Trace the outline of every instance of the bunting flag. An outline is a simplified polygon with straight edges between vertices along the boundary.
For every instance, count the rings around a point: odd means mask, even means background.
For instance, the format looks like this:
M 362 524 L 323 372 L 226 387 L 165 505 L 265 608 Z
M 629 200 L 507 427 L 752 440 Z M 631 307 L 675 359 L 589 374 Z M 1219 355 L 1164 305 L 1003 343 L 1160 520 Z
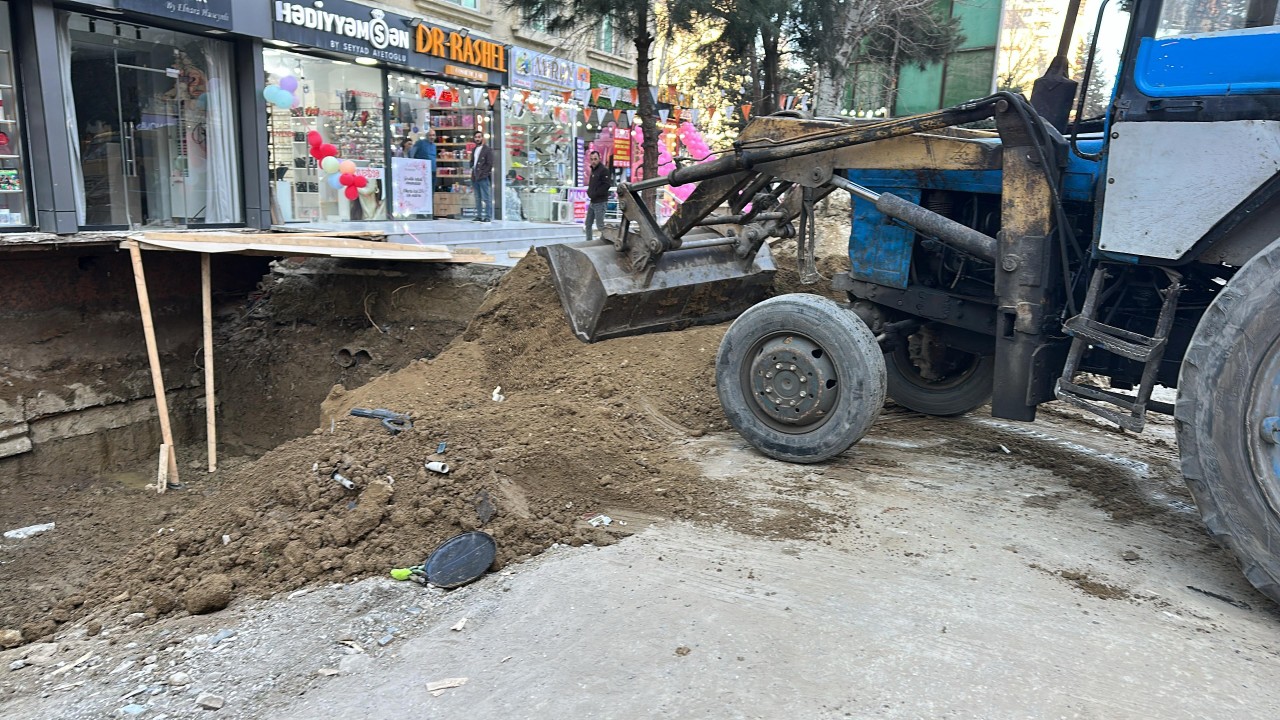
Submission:
M 497 105 L 501 90 L 495 89 L 489 89 L 487 93 L 490 105 L 492 107 Z
M 527 103 L 531 93 L 529 90 L 522 90 L 522 94 L 520 99 L 521 103 Z
M 589 122 L 591 118 L 591 108 L 585 106 L 582 110 L 584 116 L 584 120 Z
M 751 103 L 746 103 L 741 106 L 742 115 L 744 120 L 749 120 L 752 108 L 753 107 Z
M 615 123 L 620 122 L 620 118 L 622 114 L 622 110 L 618 109 L 614 109 L 612 112 L 613 119 Z
M 628 125 L 634 125 L 635 115 L 636 110 L 627 110 L 626 112 L 628 119 Z
M 638 88 L 629 88 L 630 105 L 637 105 L 638 95 Z
M 732 105 L 725 105 L 721 111 L 723 120 L 727 122 L 732 120 L 733 109 L 734 109 Z
M 708 106 L 706 110 L 708 121 L 714 119 L 715 114 L 718 109 L 714 106 Z
M 649 89 L 651 96 L 652 101 L 656 104 L 658 101 L 658 89 L 655 87 L 650 87 Z
M 568 103 L 572 99 L 573 95 L 573 91 L 564 91 L 560 93 L 564 102 Z
M 679 107 L 675 107 L 673 110 L 673 118 L 677 125 L 680 121 L 683 113 L 683 109 Z
M 611 105 L 617 106 L 618 99 L 621 91 L 620 88 L 611 86 L 608 90 L 608 95 Z
M 673 104 L 680 100 L 678 90 L 676 84 L 667 84 L 667 96 L 668 102 L 673 103 Z
M 665 109 L 659 109 L 658 112 L 660 118 L 663 123 L 667 122 L 668 117 L 670 110 L 663 108 Z
M 697 126 L 699 116 L 699 110 L 695 108 L 692 108 L 689 110 L 690 122 Z
M 785 94 L 781 94 L 779 98 L 778 106 L 782 109 L 790 109 L 790 106 L 788 104 L 789 96 Z
M 437 99 L 439 99 L 443 96 L 446 86 L 443 84 L 435 84 L 433 87 Z
M 597 87 L 591 89 L 590 92 L 591 104 L 598 104 L 599 100 L 602 90 L 602 88 Z
M 479 106 L 482 102 L 485 95 L 485 88 L 473 88 L 472 93 L 472 106 Z
M 597 108 L 596 115 L 597 123 L 602 126 L 604 121 L 605 116 L 607 111 L 603 108 Z

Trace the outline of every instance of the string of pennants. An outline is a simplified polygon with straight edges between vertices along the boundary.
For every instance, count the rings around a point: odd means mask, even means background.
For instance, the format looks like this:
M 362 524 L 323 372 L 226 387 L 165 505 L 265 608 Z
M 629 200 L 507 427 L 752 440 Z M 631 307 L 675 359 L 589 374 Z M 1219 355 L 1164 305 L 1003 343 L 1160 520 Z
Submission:
M 495 108 L 504 97 L 504 110 L 520 118 L 528 112 L 539 113 L 554 117 L 558 114 L 573 115 L 566 107 L 553 103 L 553 93 L 549 91 L 509 90 L 478 88 L 455 89 L 442 83 L 420 86 L 420 96 L 429 99 L 438 99 L 444 102 L 462 102 L 469 92 L 471 104 L 479 105 L 487 99 L 490 106 Z M 603 96 L 609 100 L 610 105 L 616 106 L 625 91 L 632 106 L 637 105 L 638 93 L 636 88 L 624 88 L 609 86 L 576 91 L 566 91 L 554 93 L 555 98 L 567 105 L 575 102 L 582 106 L 581 113 L 586 121 L 594 120 L 601 125 L 609 118 L 620 125 L 623 115 L 627 118 L 627 125 L 634 125 L 636 109 L 592 107 L 600 105 Z M 661 122 L 673 121 L 679 123 L 686 120 L 697 126 L 704 117 L 709 120 L 719 114 L 730 121 L 738 114 L 744 121 L 750 119 L 753 107 L 751 103 L 740 105 L 709 106 L 701 108 L 687 106 L 688 97 L 677 93 L 673 86 L 668 86 L 668 95 L 685 102 L 657 110 Z M 778 102 L 780 109 L 808 109 L 811 99 L 808 95 L 792 95 L 782 94 Z M 650 93 L 655 105 L 659 98 L 659 89 L 651 86 Z

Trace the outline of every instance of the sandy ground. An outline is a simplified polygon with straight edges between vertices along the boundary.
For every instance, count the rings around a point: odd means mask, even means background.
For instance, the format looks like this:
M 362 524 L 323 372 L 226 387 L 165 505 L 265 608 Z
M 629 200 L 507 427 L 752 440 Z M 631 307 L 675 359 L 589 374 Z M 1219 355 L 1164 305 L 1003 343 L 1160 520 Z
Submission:
M 768 461 L 730 432 L 671 438 L 672 448 L 730 491 L 721 498 L 767 520 L 787 500 L 842 519 L 816 538 L 772 540 L 697 521 L 669 521 L 616 512 L 637 534 L 605 548 L 560 546 L 451 593 L 377 578 L 258 601 L 242 600 L 216 615 L 172 618 L 146 627 L 108 626 L 98 637 L 63 638 L 45 665 L 3 670 L 36 645 L 0 653 L 0 713 L 8 718 L 185 717 L 283 718 L 824 717 L 1150 718 L 1271 717 L 1280 698 L 1280 612 L 1246 585 L 1231 558 L 1211 544 L 1172 474 L 1171 427 L 1157 423 L 1145 436 L 1120 435 L 1064 411 L 1046 412 L 1035 426 L 1009 423 L 978 415 L 953 421 L 924 418 L 889 408 L 866 439 L 831 465 L 803 467 Z M 1132 498 L 1124 513 L 1099 507 L 1116 495 Z M 430 683 L 463 678 L 466 683 L 432 695 Z

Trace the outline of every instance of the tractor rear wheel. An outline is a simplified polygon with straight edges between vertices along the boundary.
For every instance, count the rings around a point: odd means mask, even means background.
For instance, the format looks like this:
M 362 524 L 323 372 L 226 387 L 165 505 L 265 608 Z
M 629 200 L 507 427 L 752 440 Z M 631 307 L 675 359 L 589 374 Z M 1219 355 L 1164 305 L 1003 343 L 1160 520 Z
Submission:
M 802 463 L 816 463 L 842 453 L 865 435 L 883 407 L 886 384 L 885 361 L 872 333 L 857 316 L 828 299 L 807 293 L 777 296 L 751 307 L 734 322 L 720 344 L 716 367 L 717 392 L 727 418 L 737 431 L 762 453 L 779 460 Z
M 994 357 L 978 355 L 945 345 L 935 340 L 927 324 L 886 356 L 888 387 L 888 396 L 898 404 L 911 410 L 929 415 L 947 417 L 965 414 L 989 402 L 992 395 L 994 371 Z
M 1280 603 L 1280 554 L 1275 550 L 1280 533 L 1280 321 L 1280 239 L 1249 260 L 1220 292 L 1201 319 L 1181 366 L 1175 420 L 1183 472 L 1208 529 L 1236 555 L 1248 580 L 1263 593 Z

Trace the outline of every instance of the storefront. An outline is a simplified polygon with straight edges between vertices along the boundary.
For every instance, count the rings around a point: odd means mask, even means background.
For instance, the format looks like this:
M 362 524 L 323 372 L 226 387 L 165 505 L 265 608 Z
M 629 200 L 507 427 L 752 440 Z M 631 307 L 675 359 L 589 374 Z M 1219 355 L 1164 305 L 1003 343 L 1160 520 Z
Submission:
M 233 42 L 196 33 L 208 27 L 223 35 L 231 25 L 231 1 L 209 3 L 204 14 L 177 17 L 160 3 L 124 0 L 120 7 L 139 12 L 90 13 L 57 11 L 57 54 L 63 79 L 62 94 L 67 116 L 78 226 L 84 228 L 160 228 L 243 224 L 240 138 Z M 158 9 L 170 25 L 149 24 L 156 16 L 141 13 Z M 196 32 L 173 29 L 179 24 Z
M 637 148 L 632 141 L 631 129 L 636 123 L 636 82 L 628 78 L 592 68 L 591 73 L 591 117 L 586 125 L 584 136 L 589 150 L 594 149 L 600 153 L 604 164 L 610 169 L 614 183 L 631 181 L 631 161 L 636 155 Z M 582 170 L 582 184 L 586 183 L 587 168 Z
M 10 2 L 0 2 L 0 231 L 29 227 L 33 224 L 28 165 L 23 141 L 25 116 L 19 104 L 21 94 L 14 59 L 13 29 L 10 21 Z
M 495 106 L 506 71 L 506 47 L 461 31 L 439 27 L 420 20 L 343 0 L 327 0 L 322 9 L 297 3 L 277 2 L 273 16 L 274 48 L 264 50 L 268 99 L 273 214 L 281 222 L 323 222 L 465 216 L 475 207 L 466 163 L 474 132 L 492 133 Z M 413 148 L 431 132 L 435 135 L 435 160 Z
M 579 186 L 579 169 L 586 164 L 585 142 L 581 132 L 588 118 L 583 112 L 584 96 L 590 89 L 590 69 L 566 60 L 518 47 L 511 47 L 510 92 L 513 110 L 506 119 L 503 145 L 507 162 L 506 182 L 514 189 L 523 218 L 535 221 L 570 222 L 574 221 L 573 206 L 569 201 L 569 190 Z

